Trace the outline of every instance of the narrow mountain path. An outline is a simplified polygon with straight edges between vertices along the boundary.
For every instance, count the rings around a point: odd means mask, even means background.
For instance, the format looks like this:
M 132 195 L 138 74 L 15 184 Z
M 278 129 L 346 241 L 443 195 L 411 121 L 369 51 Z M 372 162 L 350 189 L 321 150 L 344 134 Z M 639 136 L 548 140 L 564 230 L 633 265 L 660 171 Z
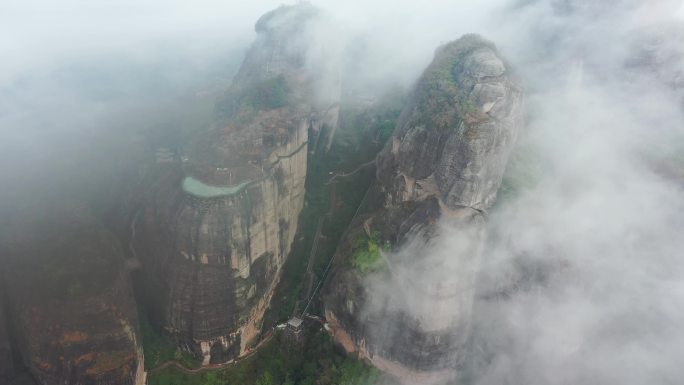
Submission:
M 354 170 L 346 173 L 335 173 L 325 184 L 325 185 L 329 185 L 333 183 L 338 178 L 348 177 L 353 175 L 355 174 L 366 167 L 367 167 L 376 163 L 376 159 L 374 159 L 361 165 Z
M 157 373 L 167 368 L 172 366 L 187 374 L 194 374 L 215 371 L 225 369 L 237 364 L 251 356 L 258 351 L 258 349 L 273 338 L 274 332 L 273 328 L 264 339 L 263 339 L 245 355 L 234 360 L 225 363 L 209 365 L 196 368 L 188 368 L 178 361 L 174 360 L 165 361 L 156 367 L 148 371 L 148 374 L 152 374 Z

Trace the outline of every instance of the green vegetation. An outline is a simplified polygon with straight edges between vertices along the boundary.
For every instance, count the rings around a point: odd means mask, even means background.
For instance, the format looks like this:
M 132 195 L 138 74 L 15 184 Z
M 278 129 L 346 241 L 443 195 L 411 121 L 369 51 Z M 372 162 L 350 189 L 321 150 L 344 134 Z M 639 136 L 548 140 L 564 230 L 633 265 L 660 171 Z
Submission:
M 397 90 L 382 97 L 383 103 L 373 108 L 361 108 L 350 106 L 344 106 L 340 118 L 340 125 L 330 150 L 324 158 L 328 169 L 334 172 L 348 172 L 352 170 L 359 170 L 356 174 L 345 177 L 337 178 L 331 188 L 336 199 L 335 204 L 324 222 L 323 235 L 319 243 L 314 263 L 314 271 L 317 277 L 322 277 L 324 271 L 335 252 L 341 237 L 349 225 L 361 204 L 370 185 L 375 179 L 375 167 L 369 166 L 359 169 L 359 166 L 375 159 L 377 154 L 391 136 L 393 132 L 404 101 L 401 90 Z M 331 176 L 323 171 L 324 179 L 329 180 Z
M 219 380 L 219 372 L 209 372 L 194 374 L 188 374 L 174 367 L 170 367 L 157 373 L 150 374 L 148 377 L 148 385 L 217 385 L 222 383 Z
M 166 337 L 156 333 L 145 316 L 144 312 L 140 311 L 140 321 L 143 340 L 143 346 L 145 361 L 145 369 L 148 370 L 155 368 L 165 362 L 173 360 L 177 361 L 184 366 L 190 368 L 199 367 L 199 362 L 194 355 L 179 349 Z
M 445 119 L 454 106 L 460 117 L 467 122 L 478 121 L 485 117 L 469 97 L 468 92 L 474 84 L 461 84 L 465 79 L 454 79 L 454 67 L 462 64 L 463 59 L 477 49 L 490 48 L 495 50 L 494 46 L 475 35 L 466 35 L 460 39 L 445 45 L 439 48 L 432 63 L 425 72 L 417 88 L 423 101 L 419 107 L 419 116 L 415 118 L 415 125 L 425 124 L 427 126 L 446 126 L 449 119 Z
M 364 274 L 381 270 L 387 266 L 380 252 L 388 252 L 390 248 L 388 244 L 382 245 L 379 239 L 379 233 L 375 232 L 369 237 L 364 233 L 354 241 L 353 252 L 351 259 L 352 266 L 359 271 Z
M 306 187 L 305 207 L 300 215 L 298 233 L 289 256 L 283 267 L 283 274 L 264 322 L 265 328 L 289 319 L 298 302 L 304 300 L 306 269 L 319 220 L 323 218 L 322 234 L 313 261 L 314 283 L 318 282 L 337 247 L 339 240 L 352 219 L 375 175 L 373 165 L 362 168 L 353 175 L 339 179 L 333 184 L 326 184 L 335 173 L 349 172 L 372 160 L 393 132 L 403 100 L 397 100 L 391 106 L 385 105 L 371 109 L 343 108 L 340 124 L 330 150 L 325 152 L 325 138 L 310 138 L 308 145 L 309 154 Z M 222 370 L 187 373 L 171 365 L 149 376 L 149 385 L 361 385 L 375 384 L 379 373 L 356 358 L 336 351 L 328 335 L 318 331 L 308 338 L 303 348 L 294 352 L 284 342 L 279 334 L 246 359 Z M 161 336 L 155 335 L 147 325 L 143 328 L 146 362 L 146 366 L 155 367 L 177 353 L 173 346 Z M 366 251 L 375 250 L 375 255 L 379 256 L 379 243 L 376 236 L 370 244 L 365 237 L 364 244 Z M 277 104 L 279 90 L 273 98 L 266 96 L 263 100 Z M 192 368 L 194 363 L 187 362 L 182 364 Z
M 270 325 L 287 320 L 291 315 L 298 301 L 303 301 L 306 282 L 304 278 L 319 219 L 324 218 L 322 232 L 313 260 L 314 284 L 321 278 L 337 247 L 340 238 L 352 219 L 375 175 L 373 166 L 364 168 L 352 176 L 340 178 L 333 184 L 326 184 L 334 173 L 351 171 L 373 159 L 393 132 L 403 101 L 399 92 L 394 92 L 388 103 L 369 109 L 342 105 L 340 124 L 329 152 L 325 152 L 326 138 L 311 137 L 308 144 L 308 162 L 305 204 L 299 219 L 298 232 L 289 255 L 283 267 L 283 273 L 264 324 Z M 330 208 L 330 199 L 334 196 L 335 204 Z
M 280 333 L 251 356 L 227 368 L 214 371 L 190 374 L 173 367 L 166 368 L 149 376 L 148 385 L 316 385 L 371 385 L 376 383 L 379 375 L 376 369 L 370 367 L 354 357 L 345 355 L 336 351 L 329 336 L 319 331 L 311 335 L 302 348 L 296 348 L 287 344 Z

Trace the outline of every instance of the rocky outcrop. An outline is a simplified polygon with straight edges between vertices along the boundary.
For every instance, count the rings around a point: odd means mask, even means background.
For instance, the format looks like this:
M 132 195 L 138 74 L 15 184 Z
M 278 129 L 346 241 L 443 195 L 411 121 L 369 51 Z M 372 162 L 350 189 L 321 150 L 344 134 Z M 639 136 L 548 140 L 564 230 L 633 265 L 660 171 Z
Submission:
M 217 103 L 215 125 L 211 131 L 197 135 L 175 164 L 159 164 L 134 242 L 137 253 L 143 260 L 155 323 L 178 341 L 179 345 L 201 356 L 204 364 L 224 362 L 242 355 L 259 335 L 264 314 L 279 278 L 281 269 L 293 242 L 304 200 L 309 132 L 318 132 L 325 126 L 332 128 L 337 124 L 337 106 L 335 95 L 339 96 L 339 79 L 329 65 L 311 59 L 312 48 L 309 28 L 321 18 L 320 11 L 305 3 L 294 6 L 283 6 L 263 16 L 256 24 L 257 37 L 231 87 Z M 334 84 L 333 90 L 322 87 L 327 80 Z
M 509 154 L 514 144 L 521 121 L 522 93 L 511 77 L 510 69 L 492 44 L 473 34 L 438 48 L 434 59 L 417 84 L 412 99 L 405 108 L 392 138 L 377 158 L 377 182 L 337 251 L 334 269 L 324 289 L 325 312 L 336 340 L 350 351 L 357 351 L 379 368 L 408 383 L 434 383 L 452 379 L 464 356 L 469 333 L 474 295 L 474 283 L 485 235 L 485 212 L 495 201 Z
M 439 48 L 434 60 L 420 80 L 411 103 L 404 110 L 391 143 L 378 157 L 378 177 L 384 191 L 390 195 L 389 204 L 410 200 L 420 200 L 429 195 L 436 195 L 449 208 L 469 207 L 479 210 L 490 206 L 495 199 L 520 120 L 520 92 L 510 79 L 506 66 L 492 45 L 474 36 L 467 36 L 457 41 Z
M 5 231 L 2 245 L 4 250 L 3 272 L 13 327 L 18 349 L 25 364 L 39 384 L 140 385 L 145 383 L 142 348 L 138 334 L 137 314 L 129 274 L 124 265 L 123 254 L 118 240 L 84 209 L 70 207 L 65 209 L 46 208 L 30 213 L 24 213 Z

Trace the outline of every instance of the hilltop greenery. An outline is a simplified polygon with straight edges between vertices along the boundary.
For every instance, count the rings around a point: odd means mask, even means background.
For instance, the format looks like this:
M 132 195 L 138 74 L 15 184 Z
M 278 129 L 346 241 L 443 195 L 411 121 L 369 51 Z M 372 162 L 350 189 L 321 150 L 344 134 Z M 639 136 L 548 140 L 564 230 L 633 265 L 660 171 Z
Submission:
M 466 35 L 459 39 L 438 48 L 433 61 L 425 72 L 417 87 L 417 91 L 421 96 L 422 103 L 418 106 L 418 114 L 415 118 L 415 125 L 423 124 L 436 127 L 445 126 L 452 120 L 450 114 L 456 113 L 466 122 L 477 121 L 484 118 L 477 107 L 468 95 L 470 89 L 474 84 L 463 83 L 466 79 L 455 79 L 454 74 L 454 68 L 463 64 L 464 59 L 476 50 L 486 48 L 495 49 L 494 45 L 475 35 Z

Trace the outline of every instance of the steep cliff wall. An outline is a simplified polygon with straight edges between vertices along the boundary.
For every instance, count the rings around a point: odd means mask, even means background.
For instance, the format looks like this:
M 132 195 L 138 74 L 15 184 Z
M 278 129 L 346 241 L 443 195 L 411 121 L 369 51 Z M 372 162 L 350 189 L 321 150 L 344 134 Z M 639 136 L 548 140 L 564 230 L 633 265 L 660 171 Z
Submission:
M 16 334 L 17 346 L 25 363 L 39 384 L 51 385 L 55 384 L 140 385 L 145 383 L 142 348 L 139 344 L 137 315 L 128 271 L 124 268 L 123 255 L 118 240 L 85 210 L 73 207 L 62 209 L 46 208 L 32 213 L 25 213 L 6 230 L 2 245 L 4 249 L 3 274 L 6 285 L 13 329 Z
M 293 242 L 303 204 L 307 164 L 307 147 L 309 131 L 320 131 L 323 126 L 334 127 L 336 123 L 334 92 L 321 96 L 321 80 L 336 77 L 329 67 L 309 60 L 309 28 L 321 15 L 307 3 L 295 6 L 281 7 L 263 16 L 256 24 L 257 37 L 231 87 L 216 105 L 217 117 L 213 129 L 194 138 L 176 165 L 160 165 L 157 179 L 149 182 L 152 187 L 135 243 L 148 279 L 155 322 L 177 340 L 179 344 L 201 356 L 204 364 L 228 361 L 243 354 L 259 335 L 263 317 L 279 278 L 281 268 Z
M 492 44 L 476 36 L 468 35 L 437 50 L 434 60 L 422 76 L 387 146 L 377 157 L 377 181 L 337 251 L 335 265 L 324 291 L 325 310 L 336 340 L 348 350 L 357 351 L 379 368 L 408 383 L 433 383 L 451 379 L 463 358 L 469 333 L 474 294 L 473 287 L 486 231 L 484 211 L 494 203 L 507 160 L 521 123 L 522 92 L 511 78 L 509 69 Z

